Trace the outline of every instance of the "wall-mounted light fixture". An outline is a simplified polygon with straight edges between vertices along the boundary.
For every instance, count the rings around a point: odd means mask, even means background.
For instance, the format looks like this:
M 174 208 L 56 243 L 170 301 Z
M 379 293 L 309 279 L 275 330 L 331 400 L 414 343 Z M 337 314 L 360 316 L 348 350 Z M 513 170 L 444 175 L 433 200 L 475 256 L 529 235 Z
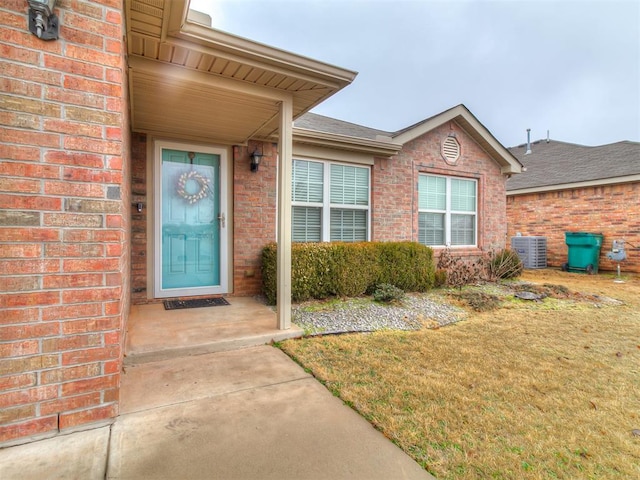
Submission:
M 40 39 L 47 40 L 58 39 L 58 18 L 53 12 L 56 0 L 27 0 L 29 8 L 28 19 L 29 30 Z
M 251 154 L 251 171 L 253 172 L 257 172 L 259 167 L 260 162 L 262 158 L 264 155 L 263 154 L 258 152 L 257 149 Z

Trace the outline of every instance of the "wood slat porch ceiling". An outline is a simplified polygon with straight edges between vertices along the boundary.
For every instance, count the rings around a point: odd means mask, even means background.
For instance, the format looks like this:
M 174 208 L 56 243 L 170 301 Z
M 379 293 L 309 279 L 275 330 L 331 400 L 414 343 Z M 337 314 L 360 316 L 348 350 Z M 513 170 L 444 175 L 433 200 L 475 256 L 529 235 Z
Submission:
M 256 98 L 240 93 L 222 92 L 213 84 L 209 87 L 183 80 L 178 84 L 140 72 L 133 68 L 130 75 L 132 94 L 132 121 L 134 130 L 165 134 L 178 133 L 192 138 L 227 143 L 242 143 L 251 138 L 267 138 L 277 131 L 277 101 Z M 127 0 L 128 30 L 128 53 L 130 57 L 139 57 L 198 73 L 292 94 L 294 118 L 308 110 L 347 84 L 313 81 L 313 76 L 266 61 L 261 61 L 260 56 L 240 55 L 228 50 L 211 48 L 202 42 L 197 43 L 167 35 L 170 9 L 176 7 L 177 2 L 169 0 Z

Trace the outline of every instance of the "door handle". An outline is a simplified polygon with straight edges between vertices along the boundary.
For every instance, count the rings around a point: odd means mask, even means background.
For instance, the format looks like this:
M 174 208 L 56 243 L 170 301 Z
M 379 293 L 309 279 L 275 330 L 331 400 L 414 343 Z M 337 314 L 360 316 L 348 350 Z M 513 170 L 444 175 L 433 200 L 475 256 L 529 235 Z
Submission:
M 225 228 L 225 217 L 224 213 L 220 213 L 218 216 L 218 220 L 221 228 Z

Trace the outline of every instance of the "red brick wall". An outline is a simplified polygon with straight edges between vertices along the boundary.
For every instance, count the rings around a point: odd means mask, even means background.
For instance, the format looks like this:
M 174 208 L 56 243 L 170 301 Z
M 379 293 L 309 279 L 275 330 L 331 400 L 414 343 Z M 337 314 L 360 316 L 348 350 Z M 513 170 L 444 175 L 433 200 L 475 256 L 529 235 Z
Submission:
M 0 124 L 0 442 L 20 442 L 27 437 L 44 435 L 117 416 L 124 325 L 129 307 L 129 221 L 127 92 L 125 82 L 122 5 L 119 1 L 64 2 L 56 10 L 61 24 L 60 39 L 45 43 L 27 31 L 27 3 L 20 0 L 3 1 L 0 19 L 0 46 L 2 50 Z
M 418 152 L 406 149 L 392 158 L 376 158 L 371 175 L 372 192 L 371 209 L 371 240 L 378 241 L 417 240 L 417 226 L 414 234 L 414 222 L 417 222 L 417 216 L 414 220 L 414 211 L 416 203 L 415 188 L 418 180 L 415 172 L 414 157 Z
M 233 147 L 234 171 L 234 220 L 233 224 L 234 252 L 234 294 L 239 296 L 257 294 L 261 292 L 261 253 L 264 246 L 276 239 L 277 146 L 272 144 L 249 142 L 248 147 Z M 257 149 L 265 155 L 261 161 L 258 172 L 250 172 L 249 154 Z
M 618 264 L 606 258 L 606 253 L 611 250 L 613 240 L 622 239 L 627 240 L 627 260 L 621 263 L 622 271 L 640 272 L 640 249 L 634 250 L 630 245 L 640 246 L 640 183 L 635 183 L 583 188 L 550 192 L 508 196 L 507 202 L 508 230 L 509 238 L 519 232 L 525 236 L 547 236 L 547 246 L 548 266 L 559 267 L 567 261 L 568 249 L 565 242 L 565 231 L 578 231 L 594 233 L 602 233 L 604 237 L 599 259 L 599 269 L 604 270 L 615 270 Z
M 131 212 L 131 299 L 134 304 L 142 304 L 147 303 L 147 255 L 149 251 L 147 247 L 147 216 L 153 207 L 148 201 L 147 194 L 147 138 L 145 134 L 133 133 L 131 141 L 131 190 L 132 196 L 131 201 L 132 205 Z M 138 212 L 136 206 L 139 202 L 143 204 L 142 212 Z
M 488 156 L 486 152 L 455 123 L 448 123 L 406 144 L 400 153 L 389 159 L 376 159 L 372 174 L 373 192 L 372 238 L 377 241 L 418 240 L 417 188 L 418 174 L 427 173 L 478 179 L 478 249 L 455 249 L 461 254 L 473 255 L 479 253 L 479 249 L 486 250 L 504 248 L 506 235 L 505 177 L 501 174 L 499 165 Z M 452 129 L 461 147 L 461 155 L 455 166 L 447 164 L 441 156 L 441 143 L 449 134 Z

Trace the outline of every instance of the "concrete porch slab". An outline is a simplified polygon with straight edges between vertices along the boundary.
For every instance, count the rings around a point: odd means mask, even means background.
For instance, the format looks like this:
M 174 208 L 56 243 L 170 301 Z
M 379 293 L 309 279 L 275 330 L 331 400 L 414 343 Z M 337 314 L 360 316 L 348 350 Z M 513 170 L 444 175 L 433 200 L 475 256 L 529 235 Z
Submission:
M 303 336 L 303 331 L 294 324 L 287 330 L 278 330 L 275 311 L 258 300 L 250 297 L 229 297 L 230 306 L 222 306 L 176 310 L 165 310 L 162 304 L 132 305 L 129 317 L 127 335 L 125 365 L 130 365 L 200 354 L 231 350 L 244 347 L 262 345 L 275 341 Z
M 106 426 L 97 429 L 73 433 L 0 450 L 0 479 L 7 480 L 37 480 L 72 479 L 103 480 L 106 473 L 110 426 Z

